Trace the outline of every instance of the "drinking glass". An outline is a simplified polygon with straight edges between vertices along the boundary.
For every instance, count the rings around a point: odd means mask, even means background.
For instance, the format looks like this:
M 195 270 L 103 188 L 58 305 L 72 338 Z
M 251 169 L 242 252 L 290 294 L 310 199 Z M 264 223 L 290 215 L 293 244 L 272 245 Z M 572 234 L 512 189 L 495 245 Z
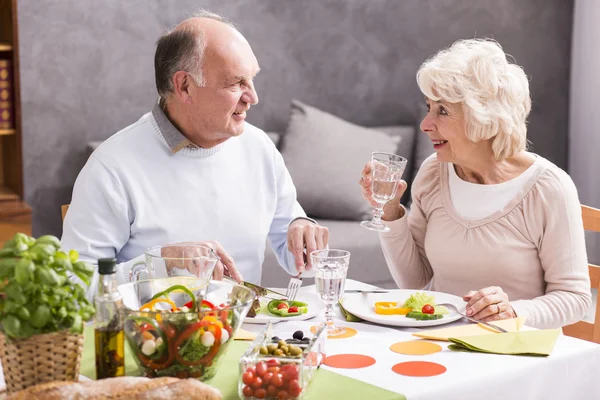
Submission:
M 327 336 L 337 336 L 345 333 L 345 328 L 335 326 L 333 319 L 333 305 L 337 302 L 344 291 L 344 287 L 350 258 L 350 252 L 343 250 L 329 249 L 314 251 L 310 254 L 315 275 L 315 281 L 317 292 L 320 297 L 326 305 L 325 316 L 327 324 Z
M 377 204 L 374 208 L 373 213 L 373 220 L 360 222 L 362 227 L 381 232 L 386 232 L 390 229 L 382 223 L 381 218 L 383 214 L 383 208 L 385 204 L 396 196 L 397 188 L 407 164 L 407 160 L 403 157 L 394 154 L 379 152 L 373 152 L 371 158 L 371 185 L 372 197 Z

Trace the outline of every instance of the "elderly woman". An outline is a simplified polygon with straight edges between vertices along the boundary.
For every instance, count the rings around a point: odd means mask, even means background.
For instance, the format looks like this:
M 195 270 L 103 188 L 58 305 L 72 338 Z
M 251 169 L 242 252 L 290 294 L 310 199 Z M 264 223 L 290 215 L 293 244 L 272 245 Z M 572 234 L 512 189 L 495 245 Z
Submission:
M 498 43 L 487 40 L 462 40 L 439 52 L 421 66 L 417 74 L 418 85 L 425 96 L 428 112 L 421 124 L 422 131 L 429 136 L 435 151 L 421 166 L 412 186 L 412 205 L 409 213 L 398 203 L 407 186 L 402 180 L 396 198 L 385 205 L 383 219 L 390 231 L 380 234 L 383 251 L 393 278 L 399 287 L 419 289 L 430 283 L 433 290 L 462 296 L 469 316 L 485 322 L 523 316 L 527 325 L 540 328 L 560 327 L 580 320 L 591 303 L 590 285 L 580 205 L 575 185 L 565 172 L 543 157 L 526 151 L 526 120 L 531 107 L 527 77 L 520 67 L 510 63 Z M 370 182 L 370 167 L 367 163 L 360 181 L 364 197 L 373 204 Z

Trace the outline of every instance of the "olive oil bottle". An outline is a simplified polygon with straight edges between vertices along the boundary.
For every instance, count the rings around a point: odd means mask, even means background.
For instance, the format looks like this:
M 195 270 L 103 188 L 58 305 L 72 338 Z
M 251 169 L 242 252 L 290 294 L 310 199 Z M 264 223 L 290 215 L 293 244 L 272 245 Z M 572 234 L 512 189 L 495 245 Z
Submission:
M 95 352 L 96 378 L 101 379 L 125 375 L 124 356 L 124 345 L 123 316 L 121 311 L 123 307 L 122 295 L 117 291 L 116 266 L 116 259 L 112 258 L 98 259 L 99 282 L 98 291 L 95 297 L 95 305 L 96 311 L 94 324 L 95 332 Z

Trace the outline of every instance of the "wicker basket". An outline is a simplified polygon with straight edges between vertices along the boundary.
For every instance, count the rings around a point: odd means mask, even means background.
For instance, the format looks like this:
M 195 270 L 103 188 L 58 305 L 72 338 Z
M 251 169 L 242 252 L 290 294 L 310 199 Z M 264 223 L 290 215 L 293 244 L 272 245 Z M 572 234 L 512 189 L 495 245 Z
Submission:
M 40 383 L 55 381 L 77 381 L 79 376 L 81 356 L 82 356 L 84 339 L 82 334 L 72 334 L 68 330 L 54 333 L 35 335 L 28 339 L 22 340 L 10 340 L 0 331 L 0 356 L 8 393 L 15 392 Z

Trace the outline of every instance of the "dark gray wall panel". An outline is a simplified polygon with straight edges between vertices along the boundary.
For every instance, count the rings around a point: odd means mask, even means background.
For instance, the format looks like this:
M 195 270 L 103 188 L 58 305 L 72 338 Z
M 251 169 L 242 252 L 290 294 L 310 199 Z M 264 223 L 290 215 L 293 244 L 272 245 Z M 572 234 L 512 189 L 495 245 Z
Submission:
M 530 75 L 534 105 L 530 120 L 530 137 L 534 150 L 563 167 L 567 164 L 568 87 L 573 0 L 160 0 L 19 0 L 19 21 L 25 154 L 26 200 L 34 207 L 34 233 L 61 233 L 60 204 L 69 202 L 72 185 L 87 156 L 86 143 L 93 140 L 102 140 L 134 121 L 150 109 L 156 97 L 153 76 L 154 43 L 165 27 L 171 27 L 200 6 L 222 13 L 234 21 L 253 46 L 263 70 L 256 81 L 261 101 L 249 115 L 249 121 L 267 130 L 283 130 L 286 125 L 290 100 L 296 98 L 359 124 L 370 125 L 387 125 L 416 122 L 422 100 L 414 79 L 416 70 L 426 58 L 460 38 L 495 37 Z

